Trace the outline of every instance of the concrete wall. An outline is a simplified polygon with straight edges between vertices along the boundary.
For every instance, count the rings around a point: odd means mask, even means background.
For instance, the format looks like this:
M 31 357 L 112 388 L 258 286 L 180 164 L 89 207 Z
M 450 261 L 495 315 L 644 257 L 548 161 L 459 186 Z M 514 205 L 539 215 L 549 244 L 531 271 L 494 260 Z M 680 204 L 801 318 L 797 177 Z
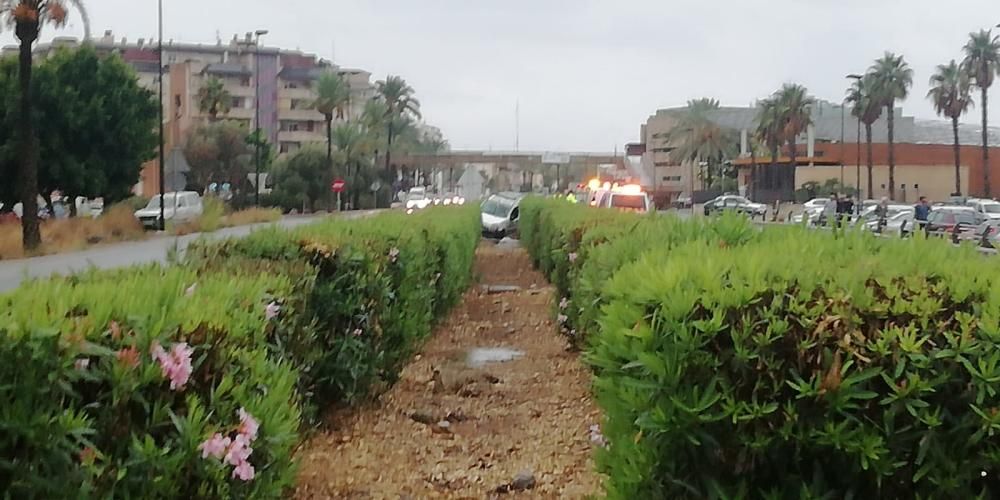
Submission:
M 954 190 L 954 166 L 946 164 L 940 165 L 897 165 L 895 173 L 896 183 L 896 202 L 914 202 L 921 196 L 926 196 L 933 201 L 946 200 Z M 812 181 L 822 184 L 829 179 L 840 179 L 840 166 L 815 166 L 813 167 L 797 167 L 795 181 L 796 188 L 801 188 L 803 184 Z M 889 167 L 884 165 L 876 165 L 873 169 L 873 180 L 874 194 L 862 193 L 865 198 L 878 199 L 888 195 L 888 187 Z M 854 186 L 856 182 L 856 165 L 844 167 L 844 183 L 848 186 Z M 968 192 L 969 178 L 969 168 L 963 165 L 960 170 L 960 176 L 963 194 Z M 867 168 L 862 164 L 861 171 L 861 181 L 862 191 L 867 190 Z

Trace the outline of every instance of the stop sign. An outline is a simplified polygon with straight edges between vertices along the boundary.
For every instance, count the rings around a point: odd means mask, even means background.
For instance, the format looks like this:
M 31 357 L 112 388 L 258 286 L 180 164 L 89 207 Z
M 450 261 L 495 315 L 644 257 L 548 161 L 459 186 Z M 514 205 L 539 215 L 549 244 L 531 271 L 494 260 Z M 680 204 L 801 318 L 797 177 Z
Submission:
M 342 179 L 335 179 L 331 184 L 331 190 L 336 193 L 343 192 L 346 185 L 345 181 Z

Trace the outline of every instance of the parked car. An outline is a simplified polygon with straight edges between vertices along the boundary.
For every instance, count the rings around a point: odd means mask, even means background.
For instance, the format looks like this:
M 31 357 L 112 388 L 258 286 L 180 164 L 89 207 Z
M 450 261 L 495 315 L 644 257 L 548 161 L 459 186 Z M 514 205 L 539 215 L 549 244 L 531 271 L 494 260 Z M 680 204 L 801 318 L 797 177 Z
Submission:
M 829 198 L 815 198 L 808 201 L 803 205 L 803 213 L 792 215 L 791 220 L 792 223 L 799 224 L 803 223 L 804 221 L 811 225 L 818 223 L 825 210 L 826 206 L 829 201 Z
M 955 231 L 962 232 L 978 225 L 983 222 L 978 216 L 975 210 L 967 206 L 939 206 L 932 209 L 928 217 L 925 229 L 929 235 L 951 236 Z
M 203 212 L 203 206 L 201 198 L 197 192 L 186 191 L 166 193 L 163 198 L 164 204 L 164 222 L 185 222 L 193 220 L 201 216 Z M 160 215 L 160 196 L 156 195 L 150 201 L 146 207 L 135 212 L 135 216 L 146 229 L 155 229 L 159 227 Z
M 963 241 L 968 241 L 987 248 L 995 248 L 1000 246 L 1000 219 L 990 219 L 977 226 L 967 229 L 959 235 L 959 239 Z
M 893 235 L 903 237 L 912 233 L 916 224 L 915 215 L 915 211 L 913 207 L 906 207 L 893 211 L 891 205 L 889 214 L 885 221 L 885 225 L 880 227 L 880 221 L 877 217 L 866 220 L 863 227 L 868 230 L 874 232 L 878 232 L 882 234 Z
M 736 195 L 722 195 L 708 202 L 704 205 L 704 213 L 706 216 L 725 211 L 733 211 L 745 214 L 751 217 L 766 217 L 767 210 L 767 206 L 759 203 L 755 203 L 744 197 Z
M 406 201 L 405 206 L 407 213 L 413 213 L 414 211 L 426 208 L 432 204 L 433 200 L 428 196 L 424 187 L 412 187 L 406 195 Z
M 1000 219 L 1000 202 L 988 199 L 971 199 L 965 204 L 974 209 L 979 216 L 984 220 L 991 219 Z
M 482 232 L 484 237 L 501 239 L 512 234 L 516 233 L 519 220 L 519 204 L 522 196 L 515 193 L 501 193 L 488 197 L 481 205 L 481 214 Z

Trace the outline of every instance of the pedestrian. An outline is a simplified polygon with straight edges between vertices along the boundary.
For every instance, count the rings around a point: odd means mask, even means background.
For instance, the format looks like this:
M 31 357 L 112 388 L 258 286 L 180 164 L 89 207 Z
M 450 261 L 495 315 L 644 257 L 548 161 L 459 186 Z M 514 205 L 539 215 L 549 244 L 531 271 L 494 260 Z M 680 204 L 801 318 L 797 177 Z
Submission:
M 573 191 L 568 189 L 566 192 L 566 200 L 570 202 L 571 203 L 575 204 L 577 203 L 577 199 Z
M 914 207 L 915 213 L 915 218 L 917 221 L 926 222 L 928 219 L 931 209 L 929 202 L 925 196 L 920 196 L 918 204 Z
M 824 207 L 823 218 L 823 224 L 833 224 L 837 217 L 840 209 L 839 202 L 837 195 L 834 192 Z

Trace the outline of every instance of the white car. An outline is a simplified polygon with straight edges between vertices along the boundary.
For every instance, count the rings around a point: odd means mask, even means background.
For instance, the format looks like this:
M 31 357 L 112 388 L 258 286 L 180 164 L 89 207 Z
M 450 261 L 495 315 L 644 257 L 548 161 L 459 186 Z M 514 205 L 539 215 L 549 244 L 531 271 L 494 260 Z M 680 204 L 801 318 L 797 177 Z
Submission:
M 166 193 L 163 198 L 164 202 L 164 222 L 185 222 L 193 220 L 201 216 L 203 212 L 203 206 L 201 198 L 196 191 Z M 146 207 L 135 212 L 135 217 L 140 220 L 144 228 L 155 229 L 159 228 L 160 210 L 160 196 L 156 195 L 150 201 Z
M 406 197 L 406 201 L 405 206 L 407 213 L 413 213 L 414 211 L 424 209 L 432 204 L 433 200 L 427 196 L 425 188 L 421 187 L 415 187 L 410 189 Z
M 488 197 L 481 205 L 481 214 L 482 232 L 485 237 L 501 239 L 517 231 L 519 219 L 519 203 L 521 199 L 521 195 L 514 193 L 502 193 Z
M 967 202 L 968 206 L 972 207 L 983 220 L 991 220 L 1000 219 L 1000 202 L 988 199 L 972 199 Z
M 646 192 L 625 192 L 609 191 L 602 196 L 598 204 L 598 208 L 612 208 L 625 211 L 631 211 L 645 213 L 654 211 L 653 203 Z

